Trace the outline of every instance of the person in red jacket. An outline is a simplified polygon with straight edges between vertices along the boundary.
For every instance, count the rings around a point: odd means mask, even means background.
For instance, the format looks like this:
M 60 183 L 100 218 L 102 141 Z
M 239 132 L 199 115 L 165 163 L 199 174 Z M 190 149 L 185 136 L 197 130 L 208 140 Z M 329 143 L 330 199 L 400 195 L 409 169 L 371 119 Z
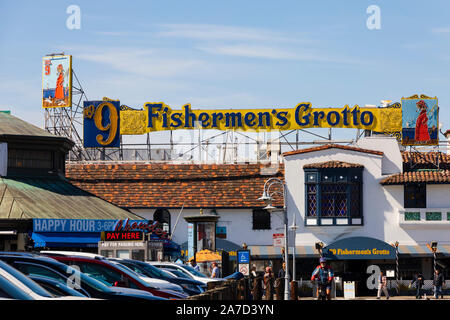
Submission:
M 326 288 L 327 301 L 331 299 L 331 286 L 334 276 L 332 268 L 328 265 L 327 264 L 326 258 L 322 257 L 321 256 L 319 266 L 316 267 L 312 274 L 311 281 L 315 281 L 316 280 L 318 281 L 317 294 L 318 299 L 319 297 L 319 286 L 322 286 Z
M 421 100 L 416 103 L 416 105 L 419 110 L 419 116 L 417 117 L 415 131 L 415 141 L 429 141 L 430 137 L 428 129 L 428 124 L 427 108 L 428 108 L 425 102 L 426 101 Z

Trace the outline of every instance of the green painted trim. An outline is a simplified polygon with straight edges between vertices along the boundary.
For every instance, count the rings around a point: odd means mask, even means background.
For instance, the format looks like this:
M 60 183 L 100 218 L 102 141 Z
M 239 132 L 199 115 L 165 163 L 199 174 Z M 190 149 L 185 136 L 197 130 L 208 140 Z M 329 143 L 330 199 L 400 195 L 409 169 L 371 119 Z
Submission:
M 426 212 L 426 221 L 441 221 L 442 219 L 442 212 Z
M 404 220 L 407 221 L 420 221 L 420 212 L 405 212 L 404 215 Z

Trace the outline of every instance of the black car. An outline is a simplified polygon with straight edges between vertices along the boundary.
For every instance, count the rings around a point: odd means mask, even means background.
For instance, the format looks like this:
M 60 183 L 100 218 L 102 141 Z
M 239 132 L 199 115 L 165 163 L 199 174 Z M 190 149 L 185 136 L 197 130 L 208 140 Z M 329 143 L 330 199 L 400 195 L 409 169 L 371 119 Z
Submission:
M 135 289 L 116 287 L 109 287 L 99 281 L 92 278 L 74 268 L 49 257 L 26 253 L 22 254 L 14 254 L 0 253 L 0 259 L 12 266 L 26 275 L 31 276 L 41 276 L 54 279 L 70 286 L 82 294 L 94 298 L 113 300 L 166 300 L 166 299 L 154 296 L 147 292 Z
M 119 259 L 109 258 L 108 260 L 116 261 L 124 265 L 140 275 L 152 278 L 160 279 L 165 280 L 174 284 L 180 285 L 187 294 L 192 295 L 196 295 L 201 293 L 205 291 L 205 287 L 204 283 L 196 280 L 184 278 L 174 277 L 170 275 L 162 270 L 147 263 L 141 261 L 128 259 Z

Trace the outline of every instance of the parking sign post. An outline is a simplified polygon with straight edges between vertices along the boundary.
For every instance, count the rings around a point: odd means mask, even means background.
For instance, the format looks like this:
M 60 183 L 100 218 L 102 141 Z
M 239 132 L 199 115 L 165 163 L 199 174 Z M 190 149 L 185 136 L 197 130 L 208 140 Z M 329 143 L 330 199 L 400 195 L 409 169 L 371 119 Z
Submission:
M 237 251 L 237 256 L 238 272 L 240 272 L 245 276 L 249 276 L 250 272 L 250 251 L 248 250 L 241 250 Z

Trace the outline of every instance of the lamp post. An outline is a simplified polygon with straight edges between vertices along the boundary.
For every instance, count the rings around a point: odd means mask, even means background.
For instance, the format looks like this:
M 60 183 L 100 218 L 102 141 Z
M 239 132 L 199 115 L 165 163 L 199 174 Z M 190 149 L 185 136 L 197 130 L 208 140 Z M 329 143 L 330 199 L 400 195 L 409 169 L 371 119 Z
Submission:
M 284 259 L 286 263 L 285 280 L 284 300 L 289 300 L 289 266 L 288 243 L 288 220 L 286 202 L 286 189 L 285 182 L 280 179 L 276 178 L 270 178 L 265 182 L 264 186 L 263 195 L 257 200 L 262 200 L 268 205 L 264 208 L 270 212 L 274 212 L 278 210 L 276 207 L 272 206 L 273 196 L 275 194 L 280 194 L 283 198 L 283 210 L 284 220 L 284 255 L 285 255 Z M 282 186 L 282 192 L 276 191 L 270 192 L 270 188 L 274 185 Z
M 293 223 L 290 227 L 290 229 L 294 231 L 294 237 L 293 256 L 293 264 L 292 273 L 293 277 L 292 281 L 295 281 L 296 275 L 296 231 L 298 228 L 298 226 L 296 224 L 296 216 L 294 212 L 293 217 Z

